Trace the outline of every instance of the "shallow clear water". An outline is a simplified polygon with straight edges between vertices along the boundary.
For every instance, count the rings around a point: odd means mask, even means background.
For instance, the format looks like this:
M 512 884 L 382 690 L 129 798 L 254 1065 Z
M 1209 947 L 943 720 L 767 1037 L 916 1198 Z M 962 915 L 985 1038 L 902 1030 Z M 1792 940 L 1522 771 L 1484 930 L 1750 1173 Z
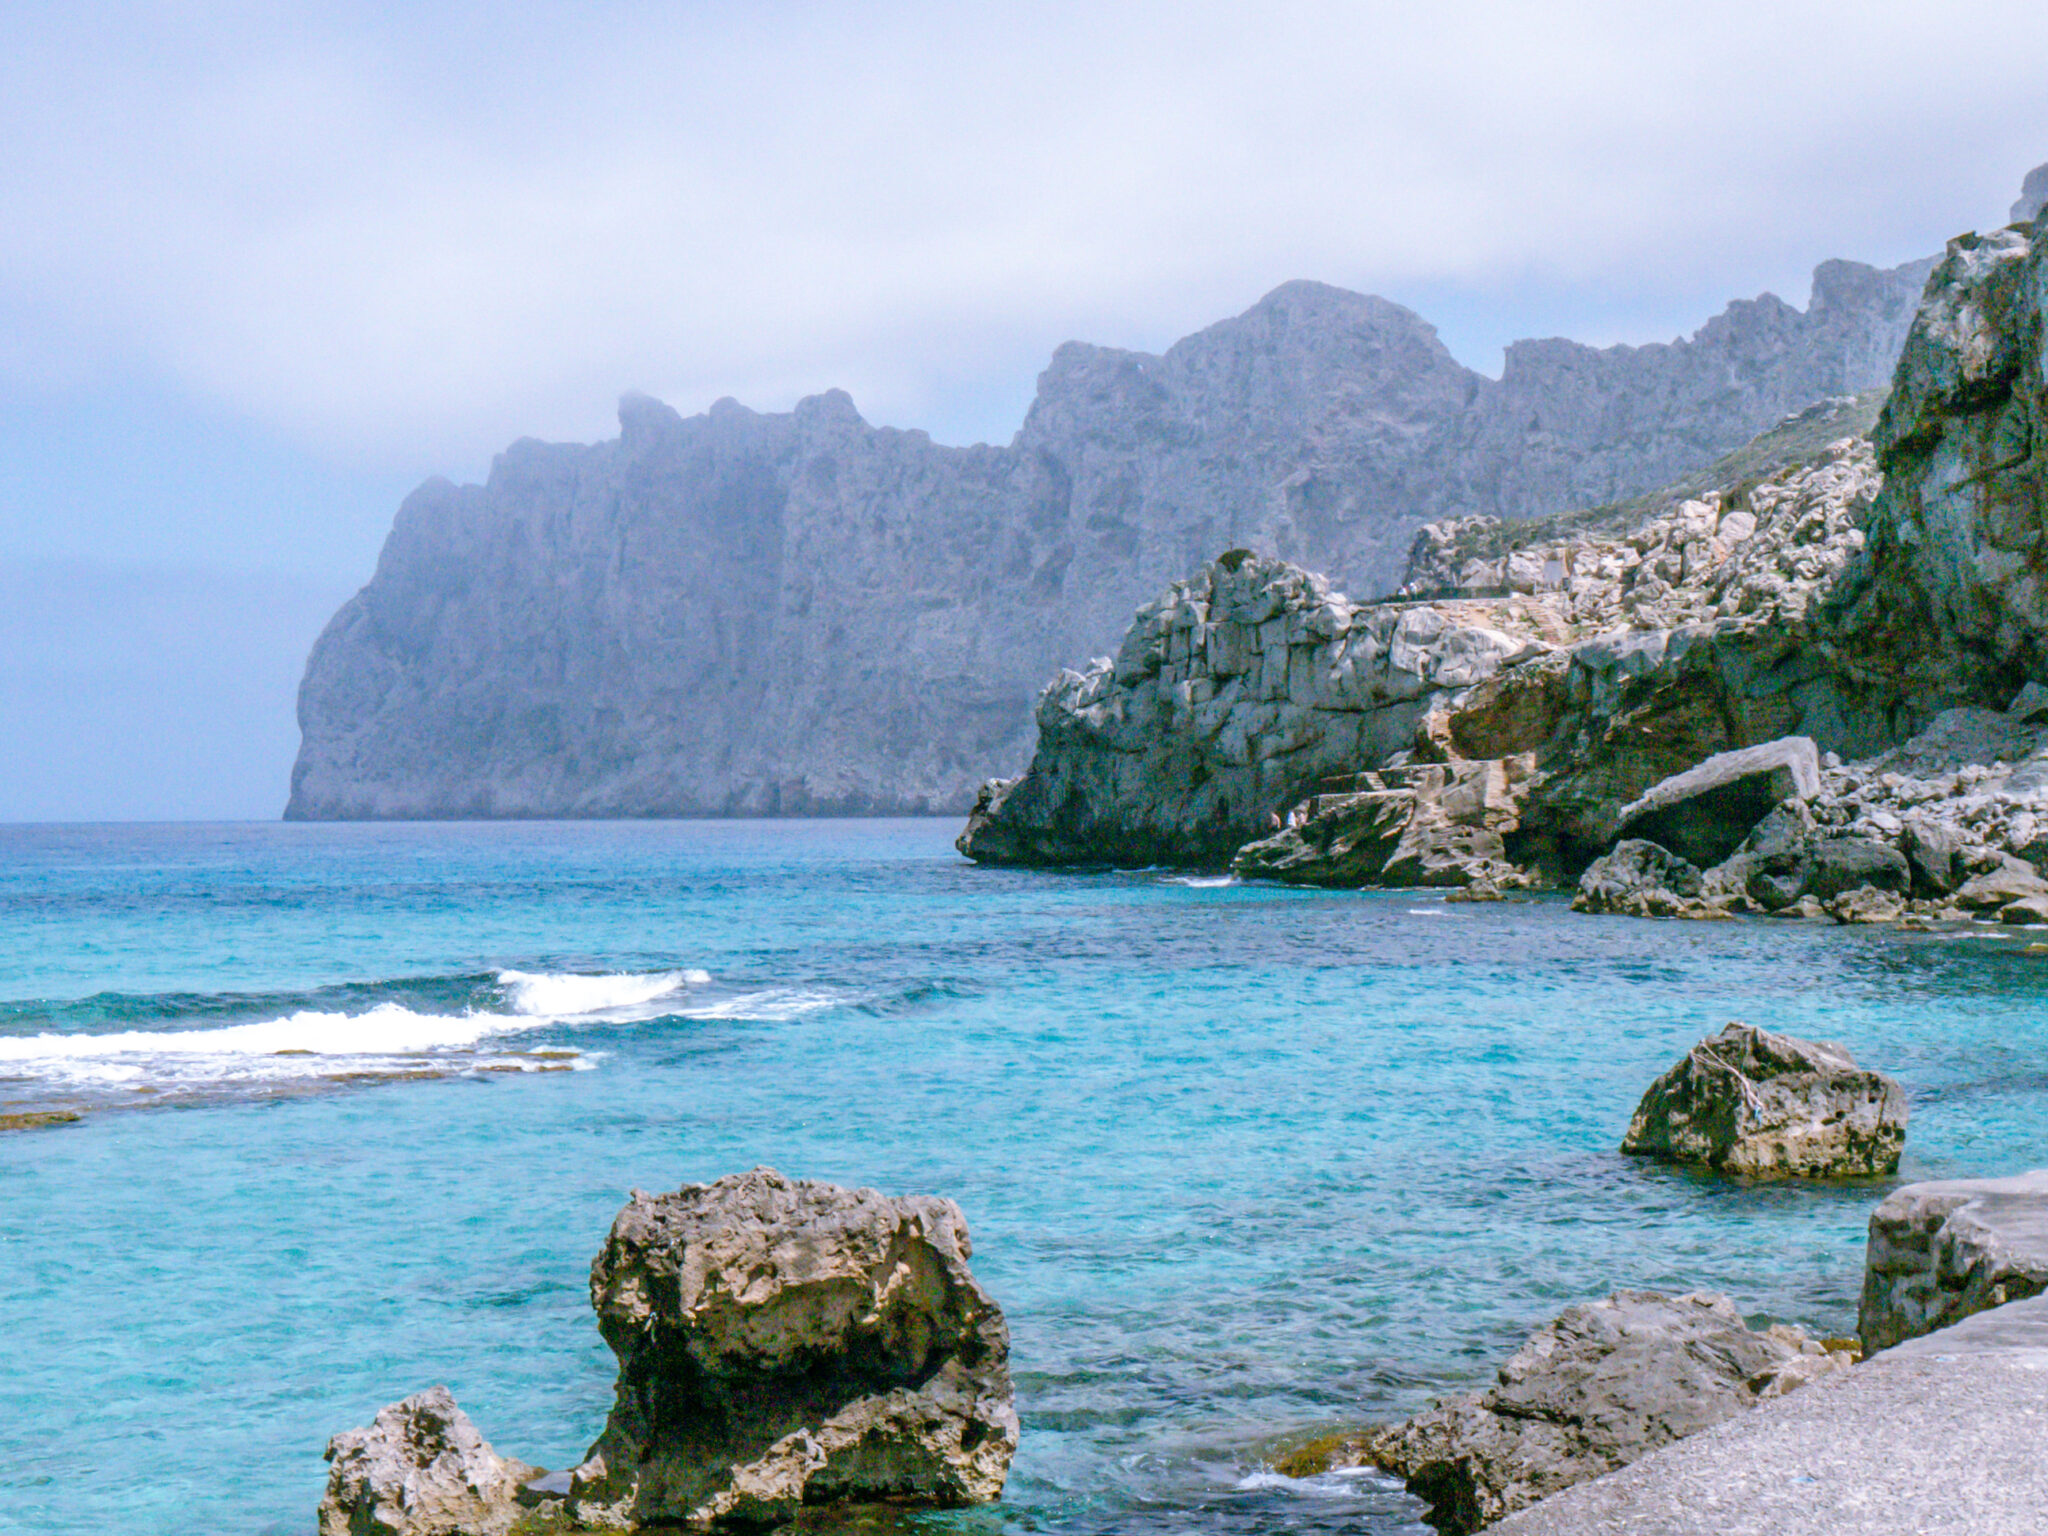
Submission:
M 1534 1323 L 1618 1285 L 1724 1288 L 1750 1312 L 1839 1333 L 1852 1328 L 1866 1213 L 1885 1186 L 1742 1188 L 1623 1160 L 1613 1149 L 1641 1089 L 1698 1037 L 1732 1018 L 1839 1041 L 1908 1082 L 1915 1110 L 1903 1178 L 2000 1173 L 2048 1161 L 2048 963 L 2012 943 L 1775 923 L 1652 923 L 1573 916 L 1558 901 L 1462 907 L 1417 894 L 1304 893 L 1143 873 L 1058 875 L 977 870 L 951 853 L 951 822 L 0 828 L 0 1108 L 85 1105 L 80 1125 L 0 1136 L 0 1532 L 311 1531 L 326 1437 L 407 1392 L 445 1381 L 499 1449 L 554 1467 L 575 1460 L 602 1423 L 613 1375 L 585 1297 L 588 1262 L 629 1187 L 668 1188 L 766 1162 L 794 1175 L 954 1196 L 973 1225 L 976 1271 L 1009 1314 L 1025 1439 L 1001 1510 L 933 1520 L 972 1531 L 1410 1531 L 1416 1506 L 1371 1477 L 1295 1483 L 1259 1475 L 1260 1455 L 1287 1434 L 1397 1415 L 1486 1375 Z

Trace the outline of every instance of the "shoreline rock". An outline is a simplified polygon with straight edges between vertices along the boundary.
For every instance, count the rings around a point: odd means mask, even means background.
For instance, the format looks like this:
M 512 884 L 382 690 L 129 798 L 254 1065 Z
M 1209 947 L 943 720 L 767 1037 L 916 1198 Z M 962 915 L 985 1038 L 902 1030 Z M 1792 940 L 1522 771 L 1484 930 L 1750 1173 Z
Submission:
M 1884 1199 L 1870 1217 L 1858 1330 L 1866 1351 L 1873 1354 L 1995 1307 L 2048 1292 L 2048 1169 L 2001 1179 L 1934 1181 L 1905 1186 Z
M 1728 1297 L 1694 1292 L 1674 1297 L 1651 1291 L 1618 1291 L 1600 1301 L 1570 1308 L 1540 1330 L 1503 1366 L 1492 1389 L 1444 1400 L 1404 1423 L 1328 1444 L 1337 1464 L 1374 1465 L 1399 1478 L 1429 1506 L 1426 1518 L 1442 1536 L 1466 1536 L 1566 1487 L 1609 1473 L 1660 1447 L 1848 1366 L 1849 1360 L 1790 1326 L 1751 1330 Z

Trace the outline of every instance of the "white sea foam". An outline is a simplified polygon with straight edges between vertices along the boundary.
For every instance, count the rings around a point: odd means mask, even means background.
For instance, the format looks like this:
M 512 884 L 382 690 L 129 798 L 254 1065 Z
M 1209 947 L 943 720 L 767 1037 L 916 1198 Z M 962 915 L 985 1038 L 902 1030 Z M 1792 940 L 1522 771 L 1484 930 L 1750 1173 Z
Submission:
M 1163 883 L 1178 885 L 1193 889 L 1212 889 L 1230 887 L 1239 883 L 1237 876 L 1227 874 L 1219 876 L 1167 876 Z
M 705 970 L 680 969 L 656 973 L 575 974 L 504 971 L 496 977 L 506 1011 L 470 1008 L 460 1013 L 421 1012 L 392 1001 L 358 1012 L 302 1010 L 277 1018 L 211 1028 L 0 1036 L 0 1076 L 76 1091 L 183 1091 L 253 1087 L 362 1075 L 396 1076 L 475 1071 L 588 1070 L 594 1059 L 571 1049 L 530 1054 L 518 1037 L 553 1026 L 592 1026 L 672 1016 L 694 1019 L 789 1019 L 849 1001 L 835 994 L 795 988 L 774 988 L 724 995 L 692 991 L 712 984 Z
M 211 1029 L 180 1031 L 129 1031 L 107 1034 L 44 1034 L 22 1037 L 0 1037 L 0 1061 L 44 1061 L 53 1059 L 272 1056 L 284 1051 L 322 1056 L 398 1055 L 472 1047 L 488 1035 L 538 1027 L 546 1021 L 484 1014 L 445 1015 L 421 1014 L 391 1002 L 357 1014 L 303 1011 L 279 1019 Z
M 503 971 L 496 978 L 515 1014 L 556 1019 L 587 1017 L 643 1009 L 646 1005 L 710 983 L 710 974 L 702 970 L 690 969 L 652 973 L 576 974 Z
M 1278 1491 L 1311 1498 L 1346 1498 L 1355 1496 L 1361 1480 L 1400 1485 L 1372 1466 L 1359 1466 L 1334 1469 L 1307 1477 L 1293 1478 L 1273 1470 L 1262 1470 L 1239 1479 L 1234 1485 L 1238 1491 Z

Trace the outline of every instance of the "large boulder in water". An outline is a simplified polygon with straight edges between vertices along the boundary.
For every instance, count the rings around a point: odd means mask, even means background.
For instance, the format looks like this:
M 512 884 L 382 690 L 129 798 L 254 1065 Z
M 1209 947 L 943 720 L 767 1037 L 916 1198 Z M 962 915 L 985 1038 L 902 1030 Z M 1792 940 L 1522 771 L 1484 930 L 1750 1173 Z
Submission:
M 318 1513 L 319 1536 L 505 1536 L 521 1512 L 518 1487 L 535 1469 L 497 1455 L 442 1385 L 382 1408 L 370 1425 L 334 1436 L 324 1453 L 331 1466 L 327 1491 Z
M 1901 1085 L 1884 1074 L 1859 1067 L 1842 1047 L 1770 1033 L 1735 1022 L 1699 1044 L 1646 1091 L 1625 1136 L 1621 1150 L 1753 1177 L 1832 1177 L 1888 1174 L 1896 1170 L 1905 1137 L 1907 1107 Z
M 2038 1170 L 2006 1179 L 1929 1181 L 1897 1189 L 1874 1210 L 1869 1223 L 1865 1277 L 1859 1313 L 1859 1331 L 1866 1351 L 1875 1352 L 1957 1322 L 1979 1311 L 2048 1292 L 2048 1170 Z
M 1018 1439 L 1003 1315 L 967 1268 L 972 1247 L 963 1215 L 951 1200 L 795 1181 L 766 1168 L 657 1196 L 635 1191 L 593 1264 L 590 1288 L 602 1331 L 620 1361 L 615 1404 L 603 1434 L 573 1477 L 568 1513 L 591 1525 L 745 1526 L 787 1521 L 806 1503 L 876 1500 L 956 1507 L 998 1498 Z
M 1405 1480 L 1409 1491 L 1428 1502 L 1427 1520 L 1447 1536 L 1476 1531 L 1552 1493 L 1611 1471 L 1849 1363 L 1848 1355 L 1830 1354 L 1796 1327 L 1751 1330 L 1726 1296 L 1620 1291 L 1598 1302 L 1570 1308 L 1536 1334 L 1499 1371 L 1498 1383 L 1487 1391 L 1445 1401 L 1403 1424 L 1372 1433 L 1358 1447 L 1367 1461 Z

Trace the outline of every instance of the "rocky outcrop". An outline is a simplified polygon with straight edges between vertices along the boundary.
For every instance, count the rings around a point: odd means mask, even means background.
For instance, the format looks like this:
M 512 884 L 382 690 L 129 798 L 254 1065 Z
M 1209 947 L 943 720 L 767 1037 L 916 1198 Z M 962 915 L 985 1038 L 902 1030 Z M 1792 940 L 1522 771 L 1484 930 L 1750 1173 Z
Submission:
M 1903 1149 L 1908 1112 L 1904 1091 L 1892 1077 L 1857 1066 L 1848 1052 L 1833 1043 L 1811 1042 L 1732 1022 L 1718 1035 L 1700 1043 L 1648 1088 L 1622 1141 L 1622 1151 L 1753 1178 L 1874 1176 L 1895 1172 Z
M 1498 1383 L 1487 1391 L 1443 1402 L 1404 1424 L 1367 1435 L 1347 1449 L 1358 1458 L 1402 1478 L 1429 1506 L 1426 1519 L 1447 1536 L 1476 1531 L 1549 1494 L 1615 1470 L 1664 1445 L 1733 1417 L 1750 1406 L 1848 1366 L 1849 1356 L 1830 1353 L 1798 1329 L 1782 1325 L 1752 1331 L 1728 1297 L 1698 1293 L 1672 1297 L 1649 1291 L 1620 1291 L 1601 1301 L 1569 1309 L 1535 1335 L 1500 1369 Z
M 1290 810 L 1282 831 L 1239 848 L 1231 867 L 1240 877 L 1323 887 L 1511 887 L 1527 884 L 1527 876 L 1506 859 L 1504 835 L 1516 827 L 1515 788 L 1534 766 L 1527 759 L 1426 763 L 1368 773 L 1310 797 Z
M 1510 664 L 1548 649 L 1532 636 L 1490 628 L 1459 604 L 1356 605 L 1322 579 L 1285 564 L 1235 550 L 1140 610 L 1115 658 L 1061 674 L 1039 700 L 1039 748 L 1022 779 L 987 787 L 959 843 L 962 852 L 980 861 L 1014 864 L 1227 865 L 1238 848 L 1270 831 L 1279 813 L 1336 775 L 1350 785 L 1360 767 L 1381 764 L 1412 746 L 1427 717 Z
M 1001 1312 L 971 1274 L 966 1223 L 953 1202 L 789 1180 L 767 1168 L 658 1196 L 635 1192 L 592 1267 L 591 1292 L 603 1335 L 620 1361 L 616 1401 L 605 1430 L 573 1477 L 566 1508 L 574 1519 L 596 1526 L 743 1526 L 787 1522 L 804 1504 L 885 1500 L 932 1506 L 962 1506 L 999 1497 L 1019 1435 L 1007 1366 L 1008 1334 Z
M 1298 282 L 1156 356 L 1072 343 L 1056 352 L 1012 444 L 960 448 L 868 423 L 839 391 L 764 416 L 727 400 L 690 419 L 641 396 L 621 402 L 619 438 L 592 446 L 519 442 L 498 458 L 483 486 L 427 482 L 400 509 L 372 581 L 336 615 L 310 656 L 299 701 L 303 736 L 287 815 L 304 818 L 858 813 L 965 809 L 979 780 L 1020 768 L 1031 751 L 1033 697 L 1046 676 L 1111 644 L 1135 605 L 1222 550 L 1241 545 L 1327 573 L 1337 587 L 1373 595 L 1392 587 L 1417 526 L 1466 511 L 1515 518 L 1610 501 L 1668 482 L 1814 399 L 1881 384 L 1906 330 L 1925 269 L 1823 265 L 1804 313 L 1768 297 L 1734 306 L 1686 342 L 1601 351 L 1558 340 L 1515 344 L 1498 382 L 1461 367 L 1423 320 L 1398 304 Z
M 1620 812 L 1621 835 L 1653 842 L 1704 868 L 1721 862 L 1737 850 L 1760 821 L 1787 799 L 1811 800 L 1820 790 L 1820 762 L 1814 743 L 1806 737 L 1793 737 L 1714 755 L 1695 767 L 1660 782 Z
M 1977 1312 L 2048 1292 L 2048 1169 L 2009 1178 L 1926 1182 L 1907 1186 L 1890 1194 L 1871 1215 L 1858 1326 L 1865 1351 L 1872 1353 L 1950 1325 Z
M 334 1436 L 324 1452 L 331 1466 L 326 1494 L 318 1513 L 319 1536 L 505 1536 L 522 1514 L 519 1488 L 537 1469 L 498 1456 L 443 1386 L 436 1386 L 379 1410 L 371 1425 Z
M 1222 865 L 1303 799 L 1360 785 L 1359 774 L 1438 761 L 1467 781 L 1480 770 L 1457 767 L 1539 753 L 1540 779 L 1518 765 L 1515 811 L 1491 820 L 1511 862 L 1570 876 L 1612 842 L 1624 806 L 1714 752 L 1772 740 L 1811 719 L 1843 746 L 1856 734 L 1841 692 L 1799 644 L 1807 604 L 1857 548 L 1856 517 L 1877 486 L 1867 444 L 1824 439 L 1828 418 L 1793 423 L 1743 457 L 1760 475 L 1740 488 L 1658 505 L 1623 527 L 1561 547 L 1558 580 L 1500 597 L 1437 597 L 1357 605 L 1317 576 L 1239 551 L 1140 610 L 1117 655 L 1060 676 L 1039 700 L 1039 748 L 1024 778 L 987 785 L 959 846 L 971 857 L 992 863 Z M 1263 873 L 1314 869 L 1317 837 L 1346 845 L 1338 866 L 1367 867 L 1406 803 L 1376 802 L 1355 809 L 1381 831 L 1336 826 L 1257 855 Z M 1418 559 L 1452 558 L 1439 529 Z
M 1579 880 L 1572 910 L 1598 914 L 1608 913 L 1649 918 L 1725 917 L 1725 910 L 1707 899 L 1701 870 L 1689 861 L 1650 841 L 1628 838 L 1586 868 Z
M 2048 424 L 2048 374 L 2043 371 L 2044 253 L 2031 225 L 1954 240 L 1931 277 L 1874 438 L 1887 485 L 1868 516 L 1868 556 L 1847 576 L 1839 599 L 1841 628 L 1858 636 L 1868 654 L 1896 673 L 1903 694 L 1923 704 L 2004 706 L 2032 679 L 2048 679 L 2048 592 L 2038 575 L 2048 557 L 2048 464 L 2033 447 Z

